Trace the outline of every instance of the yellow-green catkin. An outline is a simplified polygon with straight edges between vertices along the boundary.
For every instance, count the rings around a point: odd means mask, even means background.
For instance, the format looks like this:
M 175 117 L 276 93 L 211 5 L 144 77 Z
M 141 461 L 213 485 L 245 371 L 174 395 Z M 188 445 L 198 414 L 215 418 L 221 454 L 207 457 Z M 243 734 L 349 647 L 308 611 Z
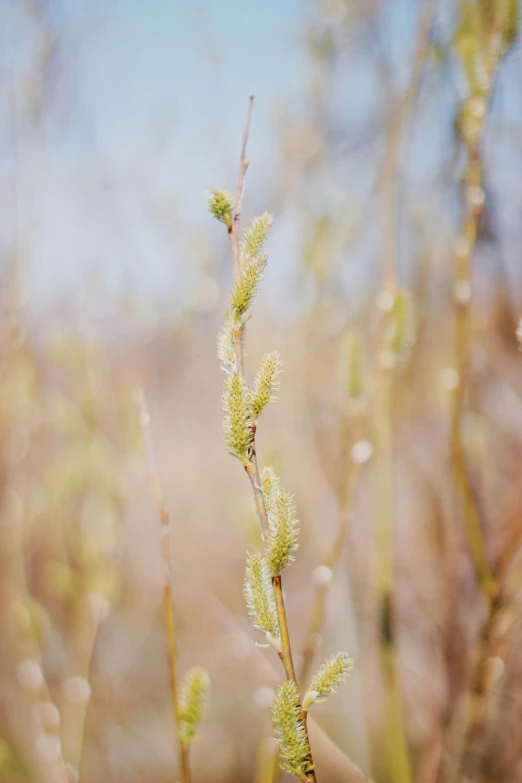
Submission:
M 250 307 L 256 295 L 260 283 L 262 279 L 268 258 L 267 254 L 261 254 L 255 257 L 249 257 L 244 260 L 241 265 L 239 274 L 235 279 L 229 299 L 229 303 L 236 320 L 241 320 L 242 317 Z
M 261 487 L 265 501 L 266 508 L 269 514 L 273 504 L 276 493 L 280 486 L 279 479 L 274 469 L 270 466 L 265 466 L 261 473 Z
M 219 221 L 223 223 L 230 228 L 232 224 L 232 215 L 234 207 L 234 199 L 230 192 L 226 189 L 212 188 L 209 194 L 208 203 L 208 207 L 213 216 Z
M 255 629 L 264 634 L 269 644 L 280 650 L 280 634 L 276 608 L 271 579 L 271 574 L 267 559 L 258 553 L 247 555 L 245 574 L 244 595 L 248 613 Z
M 222 403 L 223 415 L 223 430 L 226 442 L 231 454 L 244 462 L 248 461 L 249 451 L 254 439 L 251 415 L 251 397 L 244 378 L 236 372 L 233 372 L 226 377 Z
M 181 744 L 187 744 L 193 740 L 196 735 L 195 730 L 197 726 L 203 717 L 208 699 L 210 684 L 210 679 L 206 670 L 200 667 L 194 667 L 187 672 L 183 681 L 181 689 L 179 711 L 180 717 L 179 736 Z
M 272 494 L 268 508 L 269 528 L 269 533 L 267 541 L 267 555 L 272 574 L 276 576 L 293 561 L 298 545 L 298 523 L 293 495 L 285 489 L 278 487 Z
M 259 254 L 266 240 L 269 229 L 272 223 L 272 217 L 267 211 L 262 214 L 253 218 L 244 233 L 241 239 L 241 253 L 243 258 L 249 257 L 253 258 Z
M 313 678 L 303 700 L 303 709 L 307 710 L 313 703 L 324 700 L 337 691 L 340 685 L 347 679 L 353 668 L 353 659 L 345 652 L 340 652 L 329 658 L 322 664 Z
M 280 377 L 282 370 L 282 363 L 278 352 L 273 352 L 265 355 L 261 361 L 254 383 L 252 393 L 252 417 L 255 421 L 269 402 L 277 400 L 277 394 L 280 388 Z
M 217 343 L 217 350 L 221 368 L 226 375 L 230 375 L 236 371 L 236 359 L 233 326 L 229 318 L 227 318 L 226 322 L 218 334 Z
M 281 768 L 289 772 L 304 782 L 308 774 L 313 768 L 309 760 L 310 748 L 299 705 L 299 694 L 296 684 L 289 680 L 284 680 L 275 693 L 271 708 L 271 719 L 275 735 L 279 745 L 281 760 Z

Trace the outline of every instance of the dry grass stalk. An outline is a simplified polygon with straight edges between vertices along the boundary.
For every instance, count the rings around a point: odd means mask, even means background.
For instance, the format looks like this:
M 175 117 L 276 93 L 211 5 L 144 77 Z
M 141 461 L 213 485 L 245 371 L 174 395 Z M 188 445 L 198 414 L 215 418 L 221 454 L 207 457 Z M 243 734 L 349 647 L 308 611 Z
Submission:
M 168 656 L 170 689 L 181 778 L 182 783 L 191 783 L 190 752 L 190 744 L 195 735 L 195 728 L 202 717 L 208 694 L 209 680 L 207 673 L 203 670 L 198 668 L 191 669 L 185 676 L 184 681 L 180 683 L 178 669 L 178 645 L 172 593 L 172 568 L 170 540 L 169 514 L 165 504 L 163 491 L 157 467 L 153 437 L 151 431 L 150 416 L 144 392 L 140 390 L 137 395 L 140 423 L 146 448 L 150 475 L 158 511 L 161 534 L 163 573 L 162 583 L 164 616 Z

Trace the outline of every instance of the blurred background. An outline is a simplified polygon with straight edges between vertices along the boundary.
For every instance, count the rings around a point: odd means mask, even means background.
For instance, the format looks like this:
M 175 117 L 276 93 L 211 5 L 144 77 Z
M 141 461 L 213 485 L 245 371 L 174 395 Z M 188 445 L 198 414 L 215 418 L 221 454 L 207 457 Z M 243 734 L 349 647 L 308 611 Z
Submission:
M 203 664 L 213 678 L 210 704 L 191 755 L 194 781 L 271 781 L 268 706 L 281 672 L 274 650 L 258 650 L 242 599 L 245 552 L 259 544 L 258 525 L 244 471 L 226 452 L 221 431 L 221 378 L 215 347 L 233 277 L 228 236 L 206 209 L 210 186 L 235 188 L 249 94 L 255 94 L 243 219 L 267 210 L 274 214 L 268 268 L 247 331 L 246 375 L 252 379 L 263 352 L 279 349 L 285 366 L 279 401 L 261 416 L 257 439 L 260 462 L 274 464 L 297 501 L 302 545 L 284 584 L 297 669 L 313 672 L 326 656 L 345 648 L 355 659 L 354 674 L 338 695 L 314 709 L 314 717 L 338 748 L 378 783 L 465 781 L 519 783 L 522 779 L 522 572 L 522 361 L 516 334 L 522 308 L 522 52 L 518 35 L 519 0 L 267 0 L 262 3 L 160 0 L 0 0 L 0 780 L 51 780 L 62 752 L 70 781 L 157 782 L 178 779 L 162 609 L 160 525 L 137 403 L 140 388 L 147 398 L 157 471 L 170 515 L 173 585 L 181 670 Z M 316 761 L 320 783 L 352 779 L 329 766 L 334 750 Z

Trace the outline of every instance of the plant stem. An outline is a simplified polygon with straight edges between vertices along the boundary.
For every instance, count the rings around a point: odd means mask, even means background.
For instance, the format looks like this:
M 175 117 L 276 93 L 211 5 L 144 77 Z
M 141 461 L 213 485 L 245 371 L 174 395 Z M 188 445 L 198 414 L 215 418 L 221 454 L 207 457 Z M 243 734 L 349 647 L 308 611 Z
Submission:
M 394 496 L 393 489 L 392 419 L 393 380 L 392 371 L 383 367 L 378 373 L 376 385 L 375 414 L 376 474 L 377 492 L 378 542 L 378 578 L 381 649 L 381 664 L 386 686 L 386 741 L 389 773 L 394 783 L 408 783 L 412 779 L 402 710 L 399 667 L 396 646 L 396 625 L 393 601 L 394 578 L 393 507 Z
M 459 381 L 452 400 L 451 423 L 451 450 L 455 482 L 461 501 L 465 525 L 469 541 L 472 559 L 479 585 L 490 605 L 496 603 L 500 587 L 489 565 L 482 528 L 482 522 L 470 479 L 465 452 L 462 421 L 466 405 L 466 388 L 468 359 L 470 307 L 472 298 L 471 273 L 471 260 L 476 247 L 479 221 L 484 208 L 483 173 L 480 147 L 483 141 L 485 126 L 502 54 L 497 45 L 491 46 L 486 65 L 487 70 L 488 88 L 483 96 L 484 108 L 483 116 L 475 121 L 480 123 L 478 132 L 471 137 L 462 136 L 467 154 L 467 164 L 464 178 L 466 194 L 464 218 L 459 245 L 455 257 L 454 299 L 456 324 L 455 339 L 455 360 Z M 502 40 L 503 30 L 502 14 L 496 16 L 493 28 L 489 33 L 490 42 Z
M 259 744 L 258 756 L 254 778 L 254 783 L 272 783 L 277 776 L 279 768 L 277 762 L 279 756 L 277 742 L 273 737 L 265 737 L 263 741 Z
M 272 581 L 281 637 L 281 644 L 282 648 L 280 656 L 283 663 L 287 679 L 292 680 L 297 686 L 297 680 L 294 667 L 292 655 L 287 621 L 281 580 L 281 576 L 273 576 Z
M 239 226 L 245 183 L 245 176 L 249 163 L 246 153 L 252 114 L 254 96 L 250 96 L 246 123 L 244 131 L 241 151 L 235 207 L 233 216 L 229 230 L 232 254 L 234 273 L 236 280 L 240 272 Z M 297 681 L 294 668 L 289 634 L 283 595 L 281 576 L 272 577 L 272 582 L 276 604 L 281 636 L 281 644 L 282 648 L 280 656 L 284 666 L 286 677 L 297 685 Z M 257 429 L 253 426 L 253 440 L 249 460 L 245 467 L 246 472 L 251 482 L 255 503 L 265 545 L 268 539 L 269 525 L 265 501 L 261 487 L 259 467 L 256 450 L 255 437 Z M 236 325 L 233 331 L 238 375 L 244 376 L 244 352 L 243 345 L 244 323 Z M 316 783 L 315 771 L 311 771 L 306 779 L 312 783 Z M 308 760 L 313 764 L 311 751 Z
M 191 783 L 189 756 L 189 746 L 181 742 L 179 738 L 179 733 L 181 726 L 181 716 L 179 694 L 178 661 L 177 654 L 177 639 L 172 592 L 172 575 L 170 541 L 169 515 L 165 505 L 163 491 L 157 467 L 154 445 L 150 424 L 150 418 L 144 393 L 141 389 L 138 394 L 138 402 L 141 426 L 146 447 L 150 475 L 158 509 L 158 517 L 161 529 L 163 574 L 162 584 L 163 588 L 164 619 L 167 642 L 167 648 L 171 699 L 173 710 L 174 724 L 176 728 L 175 735 L 175 741 L 178 747 L 178 756 L 182 783 Z
M 169 666 L 169 677 L 174 720 L 178 731 L 181 723 L 179 704 L 179 692 L 178 673 L 177 648 L 171 585 L 169 577 L 165 574 L 163 583 L 164 618 L 167 640 L 167 647 Z M 176 740 L 178 744 L 178 749 L 181 777 L 183 783 L 190 783 L 191 779 L 189 759 L 189 747 L 179 740 L 176 731 Z M 163 535 L 164 542 L 168 534 L 168 521 L 162 522 L 162 527 L 167 524 L 166 531 Z M 169 515 L 165 515 L 167 521 Z
M 240 272 L 239 227 L 245 182 L 245 177 L 249 162 L 246 152 L 250 129 L 254 98 L 252 94 L 249 99 L 247 118 L 243 135 L 240 159 L 236 197 L 233 219 L 229 230 L 232 252 L 234 277 L 238 276 Z
M 259 467 L 258 464 L 255 443 L 255 439 L 252 446 L 252 452 L 249 463 L 244 467 L 251 482 L 258 517 L 260 521 L 263 540 L 266 545 L 268 539 L 269 529 L 268 517 L 263 493 L 261 488 Z M 255 425 L 254 427 L 254 439 L 255 437 Z
M 397 653 L 396 624 L 394 600 L 395 564 L 393 533 L 394 529 L 393 445 L 393 398 L 394 386 L 393 369 L 381 363 L 379 355 L 375 378 L 375 431 L 378 537 L 378 582 L 381 643 L 380 647 L 381 663 L 386 689 L 385 727 L 388 771 L 393 783 L 410 783 L 412 778 L 401 696 L 399 662 Z M 397 177 L 404 150 L 404 142 L 413 111 L 416 92 L 429 48 L 429 35 L 436 6 L 435 0 L 425 0 L 420 20 L 411 78 L 389 123 L 387 150 L 383 166 L 381 184 L 383 209 L 382 213 L 381 290 L 394 293 L 397 283 L 398 249 L 398 208 Z M 383 319 L 383 337 L 387 329 L 389 313 Z
M 463 417 L 466 405 L 465 401 L 469 342 L 469 321 L 471 298 L 471 257 L 476 245 L 479 218 L 483 205 L 479 203 L 472 203 L 471 194 L 482 192 L 482 170 L 478 140 L 477 144 L 467 144 L 468 160 L 465 181 L 467 195 L 466 208 L 462 231 L 461 244 L 456 253 L 454 290 L 455 312 L 455 366 L 459 380 L 452 399 L 450 442 L 455 484 L 460 498 L 465 526 L 468 538 L 473 562 L 478 582 L 488 601 L 494 601 L 497 587 L 488 562 L 479 511 L 471 484 L 465 451 L 463 432 Z
M 481 97 L 484 107 L 477 132 L 472 135 L 461 134 L 468 158 L 464 177 L 465 195 L 464 215 L 460 238 L 455 254 L 454 293 L 455 321 L 455 366 L 459 381 L 452 398 L 450 442 L 454 481 L 459 496 L 473 564 L 478 584 L 488 604 L 488 613 L 481 637 L 480 651 L 468 681 L 469 691 L 465 694 L 463 711 L 450 723 L 448 744 L 452 753 L 451 759 L 439 768 L 438 780 L 459 780 L 468 760 L 473 754 L 472 745 L 484 726 L 488 699 L 493 683 L 487 673 L 488 660 L 493 657 L 503 659 L 507 642 L 507 634 L 510 624 L 502 621 L 507 599 L 504 581 L 513 553 L 517 552 L 520 541 L 518 533 L 501 554 L 494 570 L 489 564 L 480 511 L 471 483 L 465 450 L 463 422 L 466 406 L 466 392 L 469 348 L 470 310 L 472 295 L 471 277 L 473 252 L 476 248 L 479 222 L 484 206 L 483 176 L 481 150 L 485 127 L 501 55 L 499 47 L 491 47 L 486 63 L 488 88 Z M 498 16 L 492 30 L 488 31 L 491 41 L 502 40 L 502 25 Z M 492 652 L 495 642 L 500 643 L 499 653 Z M 505 627 L 502 634 L 497 630 L 499 625 Z M 476 756 L 473 763 L 479 764 Z
M 497 560 L 494 575 L 498 590 L 494 599 L 490 601 L 488 608 L 488 616 L 481 635 L 480 648 L 470 679 L 471 687 L 466 700 L 460 721 L 456 720 L 452 728 L 452 741 L 454 764 L 450 779 L 455 782 L 460 780 L 464 771 L 476 778 L 481 758 L 481 749 L 476 743 L 486 724 L 489 697 L 502 675 L 510 638 L 518 615 L 510 605 L 513 599 L 509 594 L 506 583 L 511 566 L 516 559 L 522 544 L 522 528 L 517 528 L 504 546 Z M 497 674 L 492 676 L 489 665 L 491 661 L 501 667 Z

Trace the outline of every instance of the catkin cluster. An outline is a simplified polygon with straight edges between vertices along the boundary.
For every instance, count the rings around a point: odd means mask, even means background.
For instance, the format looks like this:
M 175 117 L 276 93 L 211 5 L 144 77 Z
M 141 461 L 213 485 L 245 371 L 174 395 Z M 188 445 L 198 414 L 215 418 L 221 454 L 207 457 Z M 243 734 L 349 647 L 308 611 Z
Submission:
M 256 296 L 269 256 L 262 252 L 272 220 L 271 214 L 266 212 L 252 220 L 241 238 L 240 247 L 240 270 L 235 279 L 229 298 L 229 307 L 224 325 L 218 336 L 218 355 L 221 367 L 225 375 L 225 386 L 222 400 L 224 437 L 230 453 L 245 464 L 250 460 L 254 428 L 258 418 L 268 403 L 276 399 L 279 389 L 282 364 L 278 352 L 267 353 L 261 361 L 252 388 L 248 387 L 238 363 L 238 351 L 242 351 L 245 324 L 248 318 L 248 312 Z M 214 189 L 210 192 L 209 208 L 214 217 L 229 226 L 232 222 L 233 203 L 225 190 Z M 224 214 L 224 204 L 228 204 L 230 210 Z
M 242 367 L 243 346 L 245 326 L 268 260 L 267 254 L 262 252 L 272 220 L 271 216 L 266 212 L 252 220 L 240 240 L 240 265 L 231 291 L 225 323 L 218 336 L 218 355 L 225 378 L 222 404 L 224 436 L 229 452 L 241 461 L 254 477 L 254 485 L 266 514 L 264 534 L 265 552 L 248 554 L 246 562 L 244 592 L 247 611 L 255 629 L 266 638 L 262 646 L 273 647 L 282 657 L 284 653 L 280 623 L 287 621 L 278 614 L 280 607 L 276 600 L 275 588 L 281 590 L 280 575 L 294 560 L 298 545 L 298 522 L 293 495 L 282 486 L 273 468 L 265 467 L 259 474 L 255 452 L 256 421 L 269 402 L 275 400 L 279 389 L 282 366 L 278 352 L 267 353 L 261 361 L 252 386 L 247 384 Z M 328 659 L 319 669 L 305 693 L 302 702 L 296 683 L 291 679 L 285 679 L 275 693 L 271 711 L 272 724 L 279 747 L 283 768 L 305 782 L 314 771 L 305 719 L 306 712 L 310 706 L 334 693 L 351 671 L 353 662 L 343 651 Z M 216 219 L 230 227 L 234 223 L 233 204 L 227 192 L 215 189 L 210 193 L 209 208 Z

